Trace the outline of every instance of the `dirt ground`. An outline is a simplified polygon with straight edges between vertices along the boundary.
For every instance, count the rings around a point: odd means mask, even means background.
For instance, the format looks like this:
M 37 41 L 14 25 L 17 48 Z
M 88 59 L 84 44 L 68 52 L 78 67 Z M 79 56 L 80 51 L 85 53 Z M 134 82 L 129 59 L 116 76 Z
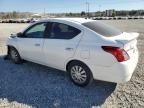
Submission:
M 102 21 L 112 25 L 124 31 L 133 32 L 139 32 L 140 36 L 138 39 L 138 45 L 140 56 L 138 65 L 132 77 L 131 81 L 123 84 L 117 84 L 107 82 L 99 81 L 94 81 L 92 84 L 85 88 L 81 88 L 76 86 L 70 82 L 65 73 L 58 70 L 53 69 L 33 63 L 27 62 L 21 65 L 16 65 L 9 61 L 4 61 L 2 56 L 6 54 L 6 49 L 5 44 L 6 40 L 9 35 L 14 33 L 19 32 L 28 26 L 30 24 L 0 24 L 0 108 L 32 108 L 30 107 L 39 108 L 92 108 L 100 108 L 98 107 L 107 108 L 122 108 L 120 107 L 129 108 L 144 108 L 144 20 L 120 20 L 116 21 Z
M 107 108 L 111 107 L 114 108 L 118 107 L 119 108 L 123 107 L 130 108 L 144 108 L 144 25 L 144 20 L 124 20 L 122 21 L 110 21 L 106 22 L 106 23 L 114 25 L 114 26 L 119 28 L 124 31 L 132 32 L 132 31 L 140 33 L 140 35 L 138 39 L 138 47 L 140 55 L 139 60 L 138 66 L 137 67 L 132 77 L 131 81 L 128 82 L 123 84 L 118 84 L 116 89 L 109 98 L 108 98 L 103 106 Z

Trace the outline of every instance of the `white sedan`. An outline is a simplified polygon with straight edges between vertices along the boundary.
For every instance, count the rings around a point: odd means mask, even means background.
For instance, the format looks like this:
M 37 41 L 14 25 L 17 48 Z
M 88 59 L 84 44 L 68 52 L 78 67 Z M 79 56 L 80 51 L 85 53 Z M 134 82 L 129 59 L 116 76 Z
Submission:
M 119 83 L 125 82 L 130 80 L 133 73 L 136 67 L 138 62 L 138 58 L 137 39 L 139 35 L 138 33 L 132 33 L 122 32 L 119 30 L 111 27 L 98 21 L 88 19 L 78 18 L 57 18 L 53 19 L 49 19 L 44 21 L 40 21 L 33 24 L 20 33 L 9 37 L 7 43 L 8 50 L 8 54 L 12 61 L 17 64 L 22 63 L 23 60 L 25 60 L 37 63 L 55 68 L 61 70 L 68 72 L 70 79 L 76 84 L 80 86 L 85 86 L 89 84 L 93 79 Z

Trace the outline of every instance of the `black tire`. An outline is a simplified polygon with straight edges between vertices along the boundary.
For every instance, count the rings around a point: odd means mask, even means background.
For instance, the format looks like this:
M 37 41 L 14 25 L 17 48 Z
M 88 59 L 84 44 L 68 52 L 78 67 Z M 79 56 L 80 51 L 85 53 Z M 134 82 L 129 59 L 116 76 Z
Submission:
M 11 47 L 10 46 L 9 53 L 10 59 L 16 64 L 21 64 L 22 62 L 22 60 L 18 52 L 15 48 Z
M 90 70 L 84 63 L 78 62 L 73 62 L 69 64 L 67 70 L 70 78 L 73 83 L 79 86 L 84 87 L 88 85 L 92 82 L 93 78 L 93 76 Z M 76 76 L 71 74 L 73 74 L 72 69 L 75 67 L 78 66 L 82 68 L 85 72 L 84 73 L 86 74 L 81 73 L 86 76 L 86 79 L 82 82 L 81 83 L 76 81 L 75 78 L 72 77 Z

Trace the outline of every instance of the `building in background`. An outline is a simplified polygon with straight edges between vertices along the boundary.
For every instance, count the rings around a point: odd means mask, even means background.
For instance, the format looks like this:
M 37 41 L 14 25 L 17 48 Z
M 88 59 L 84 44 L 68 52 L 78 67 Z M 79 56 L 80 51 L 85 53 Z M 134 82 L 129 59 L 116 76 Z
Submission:
M 115 16 L 116 13 L 114 9 L 110 10 L 106 10 L 105 12 L 105 16 L 111 17 Z
M 43 16 L 39 14 L 34 14 L 30 17 L 35 18 L 42 18 Z

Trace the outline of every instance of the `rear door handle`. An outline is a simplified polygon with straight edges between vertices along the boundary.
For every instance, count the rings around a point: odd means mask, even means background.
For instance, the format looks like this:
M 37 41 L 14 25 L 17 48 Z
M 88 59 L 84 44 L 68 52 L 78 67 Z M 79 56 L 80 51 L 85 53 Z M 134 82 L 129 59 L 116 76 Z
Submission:
M 72 51 L 74 49 L 72 48 L 66 48 L 67 51 Z
M 37 47 L 39 47 L 41 45 L 39 44 L 33 44 Z

